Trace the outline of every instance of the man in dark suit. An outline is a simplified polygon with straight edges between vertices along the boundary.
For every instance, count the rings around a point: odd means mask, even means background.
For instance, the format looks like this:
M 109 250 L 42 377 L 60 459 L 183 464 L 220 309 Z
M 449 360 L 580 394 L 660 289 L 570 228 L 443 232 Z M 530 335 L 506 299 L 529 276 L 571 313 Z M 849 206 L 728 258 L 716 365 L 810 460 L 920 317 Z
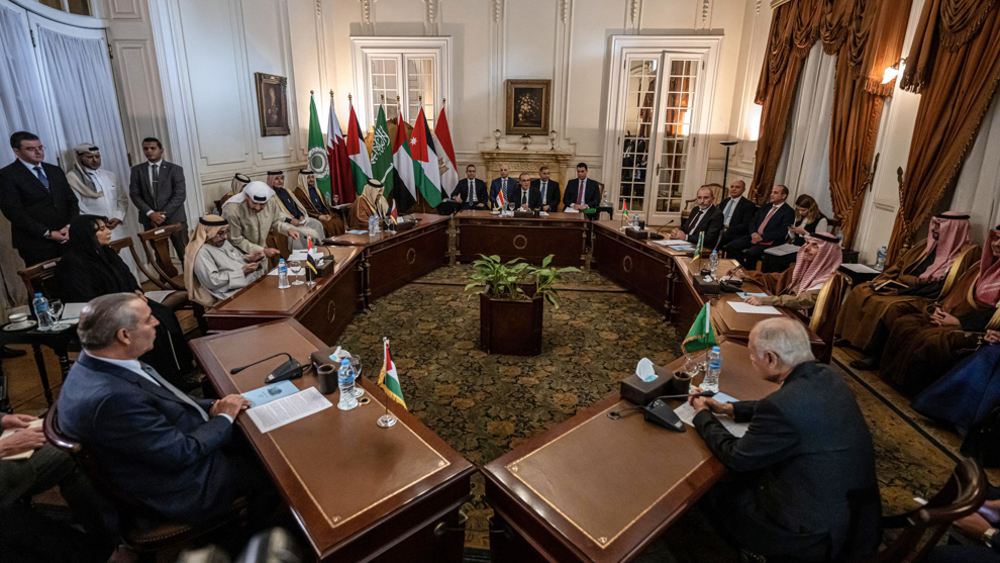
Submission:
M 748 199 L 742 196 L 745 191 L 745 182 L 741 180 L 734 180 L 729 189 L 729 197 L 725 198 L 719 205 L 719 209 L 723 211 L 724 221 L 724 228 L 722 240 L 720 246 L 724 247 L 730 242 L 743 236 L 749 235 L 749 225 L 757 211 L 756 205 Z
M 580 211 L 598 207 L 600 202 L 600 190 L 598 182 L 587 178 L 588 168 L 586 163 L 581 162 L 577 166 L 577 179 L 568 181 L 563 199 L 564 209 L 571 208 Z M 579 187 L 583 186 L 582 195 Z
M 750 359 L 755 375 L 782 386 L 762 400 L 724 403 L 708 398 L 693 398 L 689 401 L 697 412 L 692 423 L 708 447 L 735 479 L 714 487 L 707 500 L 707 507 L 718 528 L 746 550 L 769 559 L 792 556 L 800 562 L 861 561 L 874 554 L 881 540 L 880 519 L 881 505 L 875 471 L 874 449 L 869 429 L 850 388 L 836 372 L 814 360 L 806 330 L 797 319 L 777 318 L 759 322 L 749 334 Z M 737 422 L 750 422 L 745 434 L 737 439 L 714 415 L 729 415 Z
M 193 524 L 208 522 L 227 512 L 237 497 L 250 494 L 255 486 L 267 488 L 267 480 L 248 455 L 244 461 L 230 444 L 233 421 L 250 403 L 238 393 L 216 401 L 190 398 L 137 358 L 152 348 L 158 322 L 143 298 L 129 292 L 101 296 L 87 303 L 79 319 L 78 332 L 83 352 L 68 374 L 58 400 L 59 421 L 63 432 L 87 447 L 109 484 L 163 518 Z M 248 497 L 252 503 L 260 497 Z
M 560 200 L 560 188 L 558 182 L 550 181 L 550 170 L 548 166 L 544 166 L 539 169 L 539 179 L 531 181 L 531 186 L 539 191 L 541 202 L 541 211 L 548 212 L 557 212 Z
M 486 183 L 476 178 L 476 174 L 477 170 L 475 165 L 469 164 L 466 169 L 467 178 L 459 182 L 451 194 L 451 197 L 465 209 L 487 209 L 489 200 Z
M 691 212 L 688 219 L 682 227 L 671 232 L 671 239 L 678 240 L 684 239 L 693 244 L 697 244 L 700 235 L 704 232 L 704 248 L 714 248 L 722 232 L 723 226 L 723 215 L 720 209 L 713 204 L 714 200 L 712 185 L 707 185 L 699 188 L 696 198 L 696 206 Z M 717 183 L 713 186 L 720 187 Z
M 132 166 L 129 190 L 131 200 L 139 210 L 139 221 L 146 230 L 175 223 L 181 224 L 182 228 L 171 236 L 171 241 L 178 257 L 183 264 L 184 250 L 188 242 L 188 230 L 184 205 L 186 197 L 186 186 L 182 167 L 162 159 L 163 151 L 162 144 L 158 139 L 150 137 L 143 140 L 142 147 L 147 162 Z
M 9 141 L 18 160 L 0 170 L 0 209 L 10 222 L 12 243 L 28 267 L 61 255 L 68 236 L 69 222 L 79 214 L 79 203 L 62 169 L 43 162 L 45 156 L 44 147 L 37 136 L 29 132 L 20 131 L 13 134 Z
M 749 224 L 749 234 L 740 237 L 727 244 L 725 248 L 729 257 L 737 260 L 747 269 L 755 269 L 757 262 L 762 256 L 765 250 L 776 243 L 781 244 L 788 234 L 788 227 L 793 224 L 795 217 L 795 212 L 786 202 L 789 193 L 787 187 L 780 185 L 775 185 L 770 194 L 770 202 L 762 206 Z
M 518 209 L 523 211 L 540 209 L 542 204 L 540 193 L 532 184 L 529 174 L 525 172 L 520 174 L 519 179 L 519 188 L 512 193 L 511 197 Z
M 505 199 L 509 201 L 510 195 L 517 185 L 516 181 L 512 178 L 509 178 L 509 164 L 505 163 L 501 163 L 499 167 L 500 178 L 494 178 L 490 185 L 489 198 L 489 205 L 491 208 L 497 206 L 499 192 L 504 191 Z

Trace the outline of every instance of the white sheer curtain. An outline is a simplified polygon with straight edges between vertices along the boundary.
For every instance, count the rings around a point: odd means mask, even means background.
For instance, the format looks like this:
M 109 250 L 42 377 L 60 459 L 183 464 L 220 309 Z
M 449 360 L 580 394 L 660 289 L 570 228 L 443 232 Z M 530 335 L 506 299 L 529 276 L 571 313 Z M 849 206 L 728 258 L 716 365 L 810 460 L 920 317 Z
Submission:
M 40 85 L 27 24 L 27 16 L 23 10 L 14 10 L 0 3 L 0 144 L 0 166 L 6 166 L 14 160 L 14 154 L 7 148 L 10 135 L 17 131 L 26 130 L 44 136 L 51 130 Z M 0 214 L 0 280 L 4 289 L 0 298 L 0 312 L 6 313 L 12 306 L 27 304 L 27 292 L 16 271 L 24 268 L 24 264 L 11 243 L 9 220 Z M 51 163 L 56 162 L 55 153 L 51 153 L 46 160 Z M 55 139 L 45 141 L 55 144 Z
M 807 194 L 813 197 L 826 215 L 832 217 L 833 209 L 829 186 L 829 160 L 831 125 L 834 91 L 836 56 L 823 53 L 822 43 L 817 40 L 806 59 L 799 85 L 783 153 L 776 172 L 775 183 L 787 185 L 790 192 L 789 203 L 792 204 L 798 195 Z
M 955 211 L 967 213 L 971 216 L 972 238 L 980 243 L 984 242 L 986 231 L 1000 223 L 1000 113 L 997 109 L 998 103 L 996 97 L 983 120 L 975 142 L 959 174 L 949 208 Z

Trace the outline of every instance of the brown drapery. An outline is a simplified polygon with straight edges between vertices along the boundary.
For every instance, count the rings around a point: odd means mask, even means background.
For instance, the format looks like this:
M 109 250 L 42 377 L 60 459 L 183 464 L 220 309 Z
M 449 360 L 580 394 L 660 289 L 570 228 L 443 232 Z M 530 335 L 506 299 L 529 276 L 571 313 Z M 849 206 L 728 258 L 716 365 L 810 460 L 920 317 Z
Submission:
M 922 94 L 900 194 L 900 204 L 888 250 L 888 260 L 894 260 L 911 241 L 914 234 L 933 213 L 943 196 L 954 184 L 1000 82 L 1000 11 L 995 0 L 926 0 L 901 83 L 902 88 Z
M 864 183 L 872 160 L 885 96 L 891 95 L 895 83 L 881 84 L 884 70 L 899 60 L 912 0 L 794 0 L 779 7 L 773 19 L 768 51 L 757 93 L 757 102 L 763 105 L 761 126 L 751 198 L 764 191 L 772 184 L 784 145 L 789 120 L 805 58 L 815 40 L 821 40 L 825 53 L 837 55 L 834 103 L 831 126 L 830 187 L 834 212 L 843 217 L 844 245 L 850 248 L 856 231 L 865 194 Z

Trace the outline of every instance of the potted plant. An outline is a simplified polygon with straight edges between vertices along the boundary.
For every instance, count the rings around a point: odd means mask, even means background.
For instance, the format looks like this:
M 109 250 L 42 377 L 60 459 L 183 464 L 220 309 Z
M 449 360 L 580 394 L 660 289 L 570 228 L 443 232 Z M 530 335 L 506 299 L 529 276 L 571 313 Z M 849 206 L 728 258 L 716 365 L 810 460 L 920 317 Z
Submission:
M 576 267 L 550 268 L 553 255 L 546 256 L 540 267 L 531 266 L 517 258 L 506 263 L 501 262 L 499 256 L 480 255 L 481 259 L 473 262 L 474 269 L 465 290 L 478 289 L 475 293 L 480 296 L 481 314 L 481 349 L 489 353 L 527 356 L 541 354 L 544 300 L 550 303 L 558 309 L 558 293 L 554 285 L 561 281 L 563 273 L 579 271 Z

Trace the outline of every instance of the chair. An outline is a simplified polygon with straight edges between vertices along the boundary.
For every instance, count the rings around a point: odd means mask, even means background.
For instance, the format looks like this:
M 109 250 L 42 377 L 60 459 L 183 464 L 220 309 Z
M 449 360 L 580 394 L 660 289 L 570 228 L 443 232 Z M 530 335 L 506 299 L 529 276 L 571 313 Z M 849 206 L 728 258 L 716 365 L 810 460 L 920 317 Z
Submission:
M 176 522 L 170 522 L 130 498 L 109 482 L 85 447 L 64 434 L 58 426 L 58 401 L 46 413 L 43 423 L 43 431 L 47 441 L 55 447 L 72 454 L 88 478 L 101 493 L 114 504 L 118 514 L 118 523 L 123 543 L 138 553 L 152 553 L 169 550 L 177 550 L 197 539 L 232 522 L 245 521 L 247 515 L 248 505 L 246 498 L 237 499 L 228 514 L 215 520 L 195 526 Z
M 200 304 L 191 300 L 185 288 L 177 289 L 173 286 L 162 281 L 159 275 L 149 270 L 147 265 L 143 263 L 135 249 L 133 239 L 129 236 L 111 242 L 109 246 L 119 254 L 124 248 L 128 249 L 138 269 L 151 281 L 163 291 L 172 291 L 161 300 L 157 301 L 175 312 L 186 309 L 191 310 L 203 332 L 207 333 L 207 324 L 204 320 L 204 307 Z M 183 279 L 181 283 L 183 287 Z
M 54 258 L 26 268 L 17 272 L 22 279 L 30 297 L 39 292 L 50 300 L 59 293 L 54 280 L 56 271 L 56 267 L 61 258 Z
M 824 284 L 820 291 L 809 322 L 809 328 L 821 338 L 824 344 L 821 354 L 817 354 L 817 359 L 823 363 L 829 364 L 832 356 L 835 327 L 840 308 L 850 283 L 849 278 L 843 274 L 836 272 L 833 277 Z
M 700 187 L 708 187 L 712 190 L 713 201 L 715 205 L 720 204 L 725 195 L 724 187 L 716 183 Z M 684 218 L 690 215 L 690 207 L 697 201 L 695 197 L 691 199 L 684 200 L 682 208 L 682 214 Z
M 138 235 L 147 258 L 147 264 L 153 268 L 161 281 L 176 290 L 184 290 L 183 280 L 171 261 L 169 246 L 171 236 L 183 228 L 180 223 L 166 225 L 145 231 Z

